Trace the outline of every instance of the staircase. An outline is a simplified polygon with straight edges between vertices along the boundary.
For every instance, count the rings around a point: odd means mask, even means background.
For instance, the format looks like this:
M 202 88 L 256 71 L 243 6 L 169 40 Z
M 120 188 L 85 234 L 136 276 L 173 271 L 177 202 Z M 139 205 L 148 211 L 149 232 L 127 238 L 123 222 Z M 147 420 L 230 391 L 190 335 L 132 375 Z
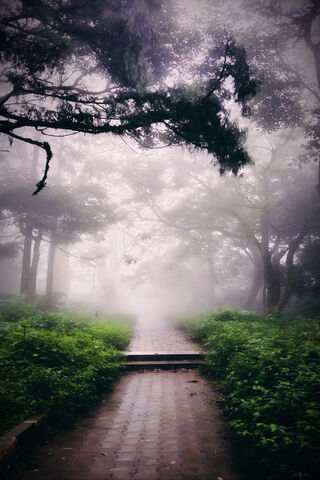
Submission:
M 125 366 L 128 371 L 139 370 L 149 370 L 160 369 L 164 370 L 182 368 L 189 369 L 198 367 L 204 363 L 204 354 L 197 352 L 191 352 L 191 351 L 175 353 L 169 352 L 134 352 L 128 351 L 124 353 L 126 358 L 125 361 Z

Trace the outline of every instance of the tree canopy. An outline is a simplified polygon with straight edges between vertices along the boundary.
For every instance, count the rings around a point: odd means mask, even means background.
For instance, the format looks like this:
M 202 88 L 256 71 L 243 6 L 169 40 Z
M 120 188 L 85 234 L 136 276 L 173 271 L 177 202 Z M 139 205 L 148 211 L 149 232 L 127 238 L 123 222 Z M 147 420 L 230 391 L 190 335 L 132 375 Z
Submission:
M 245 134 L 231 119 L 227 105 L 230 99 L 241 104 L 243 114 L 248 114 L 247 101 L 256 92 L 257 86 L 247 64 L 245 51 L 226 35 L 218 39 L 207 33 L 186 32 L 173 13 L 173 2 L 156 0 L 112 1 L 96 0 L 80 3 L 75 0 L 26 0 L 10 2 L 1 0 L 0 52 L 2 63 L 1 81 L 4 87 L 0 102 L 0 132 L 16 139 L 37 145 L 46 151 L 47 161 L 43 177 L 37 184 L 36 194 L 45 186 L 52 152 L 48 141 L 26 136 L 23 127 L 31 127 L 45 135 L 55 135 L 54 130 L 61 130 L 69 134 L 80 132 L 93 134 L 106 133 L 130 136 L 146 148 L 159 144 L 183 144 L 206 150 L 212 155 L 222 171 L 230 170 L 235 173 L 251 160 L 244 147 Z M 192 83 L 187 81 L 191 68 L 193 75 Z

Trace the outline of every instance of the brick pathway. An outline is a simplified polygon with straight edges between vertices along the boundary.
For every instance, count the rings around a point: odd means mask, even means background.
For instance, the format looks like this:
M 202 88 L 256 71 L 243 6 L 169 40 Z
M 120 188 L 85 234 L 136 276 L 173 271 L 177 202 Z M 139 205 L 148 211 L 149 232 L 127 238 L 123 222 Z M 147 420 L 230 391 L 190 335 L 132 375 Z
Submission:
M 10 480 L 160 480 L 236 480 L 238 476 L 232 471 L 229 445 L 225 438 L 225 426 L 220 416 L 216 401 L 216 395 L 206 380 L 195 370 L 135 372 L 124 374 L 115 389 L 89 417 L 80 420 L 71 430 L 40 447 L 36 453 L 8 475 Z M 132 343 L 142 349 L 150 350 L 148 344 L 140 345 L 145 341 L 138 332 Z M 158 338 L 150 333 L 150 341 L 162 348 L 161 334 Z M 164 345 L 168 350 L 168 345 L 176 345 L 175 332 L 170 330 L 170 342 Z M 188 346 L 183 343 L 183 350 Z
M 193 351 L 198 351 L 199 347 L 194 343 L 189 340 L 187 340 L 183 333 L 175 329 L 169 324 L 163 321 L 157 320 L 153 320 L 151 325 L 148 321 L 148 318 L 140 320 L 136 328 L 134 337 L 133 338 L 128 349 L 130 351 L 141 352 L 145 351 L 150 352 L 171 352 L 175 353 Z

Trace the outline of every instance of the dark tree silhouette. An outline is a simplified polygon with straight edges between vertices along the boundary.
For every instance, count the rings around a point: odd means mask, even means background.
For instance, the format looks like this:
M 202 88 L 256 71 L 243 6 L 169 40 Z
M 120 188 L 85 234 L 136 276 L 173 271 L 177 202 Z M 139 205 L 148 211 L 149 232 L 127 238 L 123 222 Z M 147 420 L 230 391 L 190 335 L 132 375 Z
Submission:
M 43 177 L 37 184 L 35 195 L 45 186 L 52 154 L 49 142 L 27 137 L 22 127 L 31 127 L 46 135 L 53 135 L 55 130 L 61 130 L 63 135 L 81 132 L 93 134 L 106 133 L 131 136 L 144 147 L 151 147 L 160 142 L 167 144 L 183 144 L 206 150 L 214 156 L 214 161 L 219 164 L 221 171 L 230 170 L 235 173 L 250 160 L 244 146 L 245 134 L 230 119 L 226 105 L 227 100 L 232 98 L 242 106 L 243 113 L 249 113 L 245 102 L 256 92 L 256 83 L 251 77 L 244 50 L 238 47 L 231 38 L 225 38 L 223 49 L 207 35 L 190 35 L 184 37 L 178 23 L 174 25 L 174 16 L 168 1 L 103 0 L 79 1 L 24 0 L 11 3 L 1 0 L 0 50 L 3 67 L 0 79 L 4 85 L 4 92 L 0 99 L 0 131 L 10 137 L 36 145 L 45 150 L 47 159 Z M 193 54 L 196 47 L 201 51 L 205 59 L 201 68 L 193 72 L 193 81 L 178 87 L 167 86 L 174 84 L 174 73 L 179 63 L 179 55 L 188 58 L 188 54 Z M 233 78 L 233 87 L 227 87 L 226 80 Z

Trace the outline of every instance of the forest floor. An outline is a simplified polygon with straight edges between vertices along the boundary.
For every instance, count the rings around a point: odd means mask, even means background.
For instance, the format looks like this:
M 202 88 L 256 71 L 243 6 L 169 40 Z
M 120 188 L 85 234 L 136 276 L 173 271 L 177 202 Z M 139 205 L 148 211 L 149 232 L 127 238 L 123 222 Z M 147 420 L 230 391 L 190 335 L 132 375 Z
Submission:
M 195 369 L 188 370 L 178 369 L 166 371 L 161 370 L 130 372 L 123 375 L 112 393 L 103 398 L 105 399 L 85 417 L 80 418 L 73 427 L 48 439 L 9 472 L 7 476 L 8 480 L 154 480 L 160 479 L 171 480 L 236 480 L 238 477 L 233 466 L 231 448 L 227 438 L 227 428 L 222 418 L 218 404 L 218 396 L 208 381 Z M 149 325 L 147 321 L 138 324 L 129 347 L 130 352 L 193 352 L 199 348 L 189 341 L 182 333 L 163 323 Z

